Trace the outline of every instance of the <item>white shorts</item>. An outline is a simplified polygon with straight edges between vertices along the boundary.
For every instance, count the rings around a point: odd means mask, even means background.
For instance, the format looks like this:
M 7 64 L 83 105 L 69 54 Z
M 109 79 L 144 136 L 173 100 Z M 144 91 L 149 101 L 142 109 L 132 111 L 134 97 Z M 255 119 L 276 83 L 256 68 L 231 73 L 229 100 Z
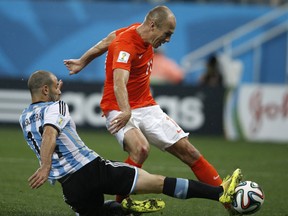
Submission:
M 124 127 L 115 134 L 115 136 L 120 145 L 123 147 L 124 134 L 129 130 L 133 128 L 138 128 L 145 136 L 149 143 L 164 151 L 167 148 L 174 144 L 183 137 L 187 137 L 190 133 L 185 133 L 176 122 L 172 119 L 161 109 L 159 105 L 151 106 L 141 108 L 133 109 L 132 114 L 130 119 Z M 106 116 L 106 127 L 108 128 L 111 121 L 122 111 L 114 111 L 109 112 Z

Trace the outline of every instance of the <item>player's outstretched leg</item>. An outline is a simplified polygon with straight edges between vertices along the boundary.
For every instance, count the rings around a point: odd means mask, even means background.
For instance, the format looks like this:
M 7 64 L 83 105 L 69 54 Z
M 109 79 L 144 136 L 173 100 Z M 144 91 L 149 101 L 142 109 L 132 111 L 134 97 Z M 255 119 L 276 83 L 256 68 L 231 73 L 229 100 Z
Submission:
M 162 210 L 165 206 L 165 202 L 163 200 L 159 199 L 149 199 L 141 201 L 137 200 L 134 200 L 128 197 L 121 202 L 122 208 L 133 213 L 133 212 L 144 213 L 149 213 L 158 211 Z
M 227 176 L 223 181 L 221 185 L 223 188 L 223 194 L 220 196 L 219 201 L 224 205 L 232 203 L 233 197 L 233 196 L 235 193 L 235 189 L 242 179 L 242 174 L 240 169 L 239 168 L 235 170 L 231 176 Z

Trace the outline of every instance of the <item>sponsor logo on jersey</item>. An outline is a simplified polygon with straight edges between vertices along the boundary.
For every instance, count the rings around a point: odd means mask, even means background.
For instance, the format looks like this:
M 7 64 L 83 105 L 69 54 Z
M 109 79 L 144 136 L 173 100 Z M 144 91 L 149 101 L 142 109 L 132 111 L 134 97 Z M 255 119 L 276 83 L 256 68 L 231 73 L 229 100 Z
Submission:
M 124 51 L 120 51 L 119 55 L 118 56 L 117 62 L 127 63 L 129 59 L 130 55 L 129 53 Z

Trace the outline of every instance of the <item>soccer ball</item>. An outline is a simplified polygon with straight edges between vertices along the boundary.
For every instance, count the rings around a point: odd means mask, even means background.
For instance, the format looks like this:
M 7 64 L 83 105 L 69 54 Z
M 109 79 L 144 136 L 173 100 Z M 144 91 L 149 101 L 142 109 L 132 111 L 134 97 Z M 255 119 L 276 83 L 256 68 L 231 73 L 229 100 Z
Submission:
M 243 214 L 252 214 L 260 210 L 261 207 L 264 201 L 264 193 L 260 186 L 256 183 L 252 181 L 243 181 L 236 187 L 234 197 L 232 204 L 233 207 L 238 213 Z

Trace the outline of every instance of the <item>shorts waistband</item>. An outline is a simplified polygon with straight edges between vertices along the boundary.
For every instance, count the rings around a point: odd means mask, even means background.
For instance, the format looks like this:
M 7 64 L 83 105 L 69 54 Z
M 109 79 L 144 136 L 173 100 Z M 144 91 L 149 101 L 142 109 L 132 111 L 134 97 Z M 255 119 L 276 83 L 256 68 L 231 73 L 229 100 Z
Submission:
M 58 182 L 60 182 L 62 184 L 66 182 L 73 174 L 73 173 L 69 174 L 68 174 L 63 177 L 59 179 L 58 178 Z

